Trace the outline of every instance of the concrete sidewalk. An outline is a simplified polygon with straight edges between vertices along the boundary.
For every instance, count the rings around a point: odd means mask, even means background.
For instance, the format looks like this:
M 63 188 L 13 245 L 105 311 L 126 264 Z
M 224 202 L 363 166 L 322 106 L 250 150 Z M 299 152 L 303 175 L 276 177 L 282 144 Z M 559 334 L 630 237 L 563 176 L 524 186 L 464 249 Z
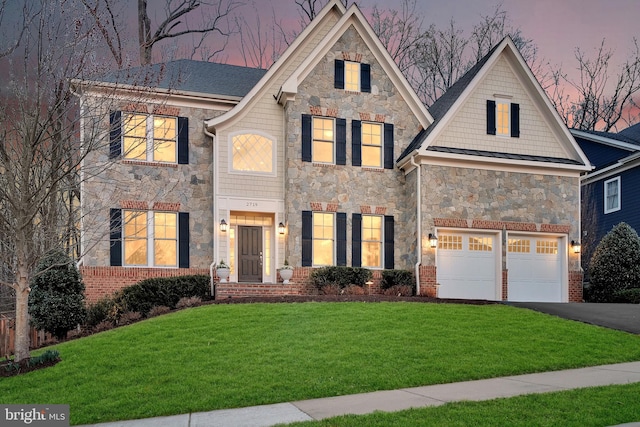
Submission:
M 640 362 L 627 363 L 489 379 L 376 392 L 243 408 L 220 410 L 164 417 L 96 424 L 101 427 L 264 427 L 282 423 L 316 420 L 347 414 L 364 414 L 380 411 L 389 412 L 421 407 L 437 406 L 456 401 L 478 401 L 536 393 L 542 393 L 589 387 L 633 383 L 640 382 Z

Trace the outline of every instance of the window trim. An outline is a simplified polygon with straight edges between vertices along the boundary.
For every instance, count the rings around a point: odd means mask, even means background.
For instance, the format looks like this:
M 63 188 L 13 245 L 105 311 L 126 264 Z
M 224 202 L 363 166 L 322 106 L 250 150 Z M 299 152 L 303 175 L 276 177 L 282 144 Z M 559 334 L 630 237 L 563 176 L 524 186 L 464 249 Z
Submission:
M 122 254 L 121 265 L 125 267 L 154 268 L 179 268 L 180 264 L 180 223 L 179 212 L 169 211 L 164 211 L 128 209 L 122 209 Z M 145 264 L 128 264 L 126 261 L 126 245 L 127 237 L 125 232 L 127 212 L 137 212 L 146 215 L 146 262 Z M 155 257 L 155 215 L 159 213 L 170 214 L 175 215 L 176 231 L 176 239 L 157 239 L 160 240 L 175 240 L 175 265 L 157 265 Z
M 335 165 L 337 161 L 337 138 L 336 119 L 332 117 L 321 116 L 317 116 L 313 115 L 311 121 L 311 159 L 312 163 L 324 164 L 331 165 Z M 314 151 L 315 142 L 319 141 L 323 143 L 328 143 L 330 140 L 316 140 L 314 133 L 316 120 L 330 120 L 332 124 L 333 139 L 331 140 L 332 148 L 332 158 L 331 162 L 321 161 L 316 159 L 314 155 Z
M 335 212 L 317 211 L 313 211 L 311 216 L 312 220 L 312 232 L 311 236 L 312 246 L 312 253 L 311 255 L 312 267 L 336 266 L 336 258 L 337 250 L 336 252 L 337 240 L 337 223 L 336 218 L 337 216 Z M 317 238 L 313 232 L 314 222 L 316 214 L 329 215 L 332 217 L 332 235 L 331 239 L 322 239 Z M 330 264 L 317 264 L 316 261 L 314 247 L 315 249 L 315 243 L 317 240 L 328 241 L 330 240 L 332 243 L 332 259 Z
M 511 100 L 503 97 L 495 97 L 495 109 L 496 107 L 495 116 L 495 122 L 496 136 L 506 138 L 511 138 Z M 500 132 L 501 127 L 498 125 L 501 115 L 506 115 L 506 132 Z M 506 112 L 502 112 L 500 115 L 499 106 L 501 105 L 506 105 Z M 504 124 L 501 128 L 504 129 Z
M 348 91 L 355 92 L 362 92 L 361 79 L 361 63 L 354 61 L 344 60 L 344 89 Z M 355 75 L 356 77 L 356 82 L 350 82 L 348 76 Z M 354 67 L 357 69 L 351 71 L 351 74 L 348 73 L 348 67 Z M 349 88 L 350 84 L 356 88 Z
M 384 215 L 370 214 L 361 214 L 361 251 L 360 267 L 372 269 L 383 269 L 385 261 L 385 219 Z M 380 226 L 379 230 L 380 234 L 380 240 L 368 240 L 364 238 L 365 234 L 364 230 L 365 224 L 365 217 L 375 217 L 379 218 L 380 222 Z M 366 266 L 364 262 L 365 252 L 364 247 L 366 243 L 371 243 L 373 242 L 378 243 L 380 247 L 380 252 L 379 261 L 378 265 L 374 266 Z
M 604 203 L 604 213 L 607 214 L 615 212 L 621 210 L 621 177 L 617 175 L 617 177 L 604 181 L 603 187 Z M 616 202 L 616 207 L 608 209 L 608 200 L 609 196 L 608 191 L 608 184 L 612 182 L 617 182 L 616 189 L 617 187 Z
M 365 168 L 382 169 L 384 168 L 385 150 L 385 131 L 383 123 L 367 121 L 362 121 L 360 128 L 360 145 L 361 155 L 360 153 L 361 161 L 360 166 Z M 364 129 L 365 125 L 377 126 L 380 130 L 379 137 L 379 145 L 367 144 L 364 141 Z M 378 165 L 365 165 L 364 156 L 364 147 L 378 147 L 380 152 Z
M 267 133 L 252 129 L 246 129 L 229 134 L 228 139 L 228 172 L 231 174 L 255 176 L 263 176 L 277 177 L 277 149 L 278 151 L 277 139 L 273 136 Z M 244 134 L 251 135 L 258 135 L 271 141 L 272 145 L 271 159 L 272 165 L 272 171 L 270 172 L 250 171 L 234 169 L 233 164 L 234 147 L 233 146 L 233 138 Z
M 178 147 L 179 141 L 179 121 L 177 116 L 173 116 L 158 114 L 153 114 L 137 112 L 122 112 L 121 132 L 122 156 L 123 160 L 154 163 L 171 164 L 178 164 L 179 151 Z M 155 160 L 155 125 L 154 121 L 156 117 L 175 120 L 175 136 L 174 149 L 175 161 Z M 141 159 L 139 158 L 127 157 L 125 150 L 125 140 L 127 136 L 125 127 L 128 120 L 127 116 L 145 116 L 145 158 Z M 170 139 L 163 139 L 160 141 L 170 141 Z

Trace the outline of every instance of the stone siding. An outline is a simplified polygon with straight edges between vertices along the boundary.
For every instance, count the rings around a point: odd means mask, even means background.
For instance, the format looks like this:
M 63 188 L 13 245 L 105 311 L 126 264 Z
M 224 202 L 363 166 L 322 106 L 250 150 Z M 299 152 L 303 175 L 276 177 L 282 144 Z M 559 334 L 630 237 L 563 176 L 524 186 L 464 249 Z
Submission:
M 412 257 L 407 254 L 415 253 L 415 209 L 407 209 L 413 195 L 413 187 L 408 186 L 403 172 L 397 169 L 377 169 L 352 166 L 351 145 L 351 121 L 366 119 L 394 124 L 394 159 L 402 152 L 420 130 L 418 120 L 359 35 L 352 26 L 342 36 L 298 87 L 298 93 L 294 101 L 286 104 L 285 115 L 287 158 L 286 162 L 285 208 L 289 230 L 287 248 L 287 258 L 292 265 L 301 265 L 301 211 L 312 210 L 312 204 L 321 204 L 323 209 L 347 213 L 347 265 L 352 265 L 351 254 L 351 219 L 353 213 L 361 213 L 363 206 L 395 217 L 395 268 L 412 268 Z M 301 161 L 301 114 L 322 115 L 346 119 L 347 133 L 346 165 L 327 165 Z M 371 64 L 371 93 L 351 92 L 334 88 L 334 60 L 346 58 Z

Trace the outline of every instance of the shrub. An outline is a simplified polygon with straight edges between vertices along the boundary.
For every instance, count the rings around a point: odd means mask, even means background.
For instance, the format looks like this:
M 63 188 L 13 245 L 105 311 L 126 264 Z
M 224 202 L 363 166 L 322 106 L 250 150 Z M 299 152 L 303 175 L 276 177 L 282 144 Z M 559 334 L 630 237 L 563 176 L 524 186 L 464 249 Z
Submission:
M 618 293 L 625 290 L 637 287 L 640 282 L 640 239 L 635 231 L 627 224 L 623 222 L 616 226 L 606 235 L 602 239 L 596 248 L 589 264 L 590 285 L 588 294 L 590 302 L 614 302 Z
M 28 367 L 32 367 L 52 362 L 59 361 L 59 352 L 56 350 L 47 350 L 40 355 L 33 357 L 31 357 L 28 362 Z
M 137 312 L 126 312 L 121 315 L 119 319 L 118 324 L 120 326 L 128 325 L 137 321 L 141 319 L 142 317 L 141 313 Z
M 80 273 L 71 259 L 62 251 L 57 250 L 48 253 L 40 261 L 36 267 L 33 278 L 30 283 L 31 291 L 29 297 L 29 312 L 33 326 L 51 333 L 56 337 L 61 339 L 65 337 L 67 332 L 84 322 L 86 314 L 84 299 L 84 285 L 81 280 Z
M 136 311 L 146 316 L 154 306 L 166 306 L 171 308 L 175 308 L 179 300 L 184 297 L 197 297 L 204 299 L 210 296 L 210 280 L 209 276 L 203 275 L 193 275 L 191 276 L 184 276 L 164 278 L 154 278 L 145 280 L 131 286 L 122 289 L 117 297 L 122 303 L 123 307 L 128 311 Z
M 106 331 L 114 328 L 115 326 L 116 325 L 112 322 L 107 320 L 104 320 L 97 324 L 93 329 L 95 333 Z
M 149 317 L 154 317 L 169 313 L 171 310 L 169 307 L 165 306 L 155 306 L 149 311 L 148 316 Z
M 339 295 L 341 294 L 341 290 L 339 286 L 335 284 L 328 284 L 328 285 L 321 286 L 319 290 L 321 295 Z
M 614 297 L 614 302 L 636 304 L 640 304 L 640 288 L 633 288 L 617 292 Z
M 361 286 L 353 285 L 351 285 L 346 287 L 342 290 L 345 295 L 363 295 L 366 293 L 365 289 Z
M 199 305 L 202 303 L 202 299 L 199 297 L 184 297 L 180 299 L 176 305 L 176 308 L 180 309 L 181 308 L 185 308 L 194 307 Z
M 413 296 L 415 292 L 415 286 L 399 285 L 395 285 L 391 287 L 384 290 L 383 294 L 390 296 Z
M 310 277 L 312 282 L 316 288 L 322 290 L 323 287 L 329 285 L 334 285 L 341 289 L 351 285 L 364 286 L 367 281 L 371 280 L 372 272 L 368 269 L 356 267 L 334 266 L 329 266 L 316 269 L 311 273 Z
M 415 277 L 413 272 L 409 270 L 383 270 L 382 273 L 381 289 L 386 290 L 398 286 L 408 287 L 411 289 L 411 293 L 409 295 L 415 294 Z
M 122 309 L 118 307 L 118 303 L 113 297 L 105 297 L 90 305 L 87 309 L 87 313 L 85 325 L 89 328 L 93 328 L 103 321 L 108 320 L 114 322 L 118 320 L 122 311 Z

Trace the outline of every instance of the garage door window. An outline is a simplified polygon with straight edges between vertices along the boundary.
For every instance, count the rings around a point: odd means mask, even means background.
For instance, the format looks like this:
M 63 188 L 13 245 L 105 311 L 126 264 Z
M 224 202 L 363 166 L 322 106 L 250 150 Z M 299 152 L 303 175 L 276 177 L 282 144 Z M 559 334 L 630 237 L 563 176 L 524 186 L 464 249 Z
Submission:
M 462 250 L 462 235 L 441 235 L 438 239 L 438 249 L 453 250 Z
M 492 251 L 492 244 L 493 240 L 492 237 L 469 237 L 469 251 Z
M 536 253 L 541 254 L 554 254 L 554 255 L 558 253 L 558 244 L 557 240 L 538 240 L 536 243 Z
M 530 253 L 530 240 L 526 239 L 508 239 L 508 251 L 512 253 Z

